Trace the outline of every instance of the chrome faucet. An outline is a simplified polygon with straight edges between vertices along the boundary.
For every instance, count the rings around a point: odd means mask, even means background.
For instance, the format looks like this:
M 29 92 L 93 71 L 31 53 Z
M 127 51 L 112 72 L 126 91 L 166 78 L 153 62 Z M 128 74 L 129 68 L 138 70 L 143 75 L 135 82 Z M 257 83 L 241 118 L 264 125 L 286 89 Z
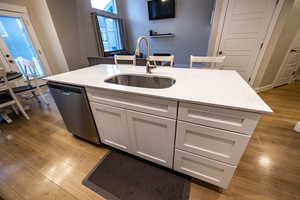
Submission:
M 150 63 L 149 57 L 150 55 L 150 44 L 147 37 L 146 36 L 142 36 L 138 38 L 136 47 L 135 54 L 136 56 L 140 56 L 141 55 L 140 46 L 142 41 L 145 41 L 147 47 L 147 51 L 146 66 L 146 72 L 148 73 L 152 73 L 151 70 L 151 69 L 156 68 L 156 65 L 152 66 Z

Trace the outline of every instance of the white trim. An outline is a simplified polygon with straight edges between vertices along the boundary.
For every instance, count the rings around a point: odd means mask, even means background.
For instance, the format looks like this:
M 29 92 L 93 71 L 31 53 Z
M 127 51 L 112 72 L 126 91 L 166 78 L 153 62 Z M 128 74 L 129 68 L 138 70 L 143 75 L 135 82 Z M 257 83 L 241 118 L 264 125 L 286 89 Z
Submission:
M 229 1 L 230 0 L 217 0 L 216 3 L 216 11 L 214 14 L 213 19 L 213 23 L 212 27 L 214 27 L 214 23 L 218 23 L 218 25 L 216 29 L 217 33 L 217 34 L 214 39 L 213 36 L 213 31 L 211 32 L 211 36 L 209 45 L 208 52 L 213 48 L 212 54 L 214 54 L 211 56 L 216 56 L 218 55 L 218 51 L 221 40 L 226 14 L 227 9 Z M 265 53 L 270 41 L 272 35 L 276 25 L 278 18 L 283 7 L 284 3 L 287 0 L 279 0 L 272 17 L 267 33 L 265 38 L 263 47 L 260 51 L 255 64 L 251 77 L 250 85 L 253 86 L 258 72 L 263 59 Z M 215 38 L 216 40 L 214 44 L 212 44 L 212 42 Z M 216 12 L 220 9 L 220 13 Z M 213 47 L 211 46 L 214 45 Z
M 212 26 L 209 43 L 208 52 L 213 51 L 207 56 L 217 56 L 223 30 L 224 23 L 226 15 L 227 8 L 229 3 L 229 0 L 216 0 L 215 5 L 215 9 L 213 15 Z M 217 33 L 215 37 L 213 37 L 214 30 L 215 31 L 217 31 Z M 215 39 L 215 42 L 212 41 Z M 217 27 L 216 25 L 217 23 Z
M 26 7 L 12 4 L 4 3 L 0 3 L 0 10 L 12 12 L 25 13 L 27 13 L 28 12 Z
M 250 82 L 248 83 L 252 86 L 253 86 L 258 72 L 261 66 L 262 61 L 268 46 L 271 40 L 272 35 L 278 20 L 280 14 L 284 4 L 285 0 L 279 0 L 277 5 L 273 14 L 272 20 L 271 21 L 265 38 L 263 42 L 264 44 L 258 55 L 254 69 L 252 73 Z
M 296 38 L 297 40 L 297 35 L 300 34 L 300 29 L 299 29 L 296 34 L 295 37 L 290 44 L 285 56 L 280 66 L 279 70 L 278 70 L 275 78 L 273 82 L 273 84 L 277 86 L 277 85 L 281 85 L 282 83 L 279 82 L 279 78 L 282 71 L 284 69 L 288 59 L 290 52 L 292 49 L 293 43 L 294 45 Z M 297 73 L 299 66 L 299 65 L 298 66 L 296 70 Z M 296 79 L 298 79 L 299 75 L 297 75 Z M 290 82 L 292 81 L 291 79 Z
M 255 88 L 255 91 L 258 93 L 269 90 L 273 88 L 274 88 L 273 84 L 269 84 L 271 85 L 262 86 L 264 87 Z

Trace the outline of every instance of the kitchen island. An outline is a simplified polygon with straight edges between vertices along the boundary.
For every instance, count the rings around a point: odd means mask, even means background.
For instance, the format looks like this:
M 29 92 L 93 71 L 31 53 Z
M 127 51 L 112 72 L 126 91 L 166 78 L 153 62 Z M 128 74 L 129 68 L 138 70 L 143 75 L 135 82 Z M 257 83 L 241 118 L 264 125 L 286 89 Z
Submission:
M 161 67 L 154 69 L 152 74 L 147 74 L 145 67 L 126 65 L 98 65 L 45 78 L 48 81 L 72 85 L 81 86 L 85 88 L 92 111 L 98 130 L 101 142 L 113 147 L 153 162 L 218 186 L 223 188 L 227 188 L 241 157 L 262 114 L 272 113 L 272 111 L 248 84 L 234 71 L 195 69 L 184 69 Z M 153 88 L 135 87 L 105 82 L 109 79 L 118 75 L 132 75 L 144 77 L 162 77 L 174 80 L 173 85 L 163 89 Z

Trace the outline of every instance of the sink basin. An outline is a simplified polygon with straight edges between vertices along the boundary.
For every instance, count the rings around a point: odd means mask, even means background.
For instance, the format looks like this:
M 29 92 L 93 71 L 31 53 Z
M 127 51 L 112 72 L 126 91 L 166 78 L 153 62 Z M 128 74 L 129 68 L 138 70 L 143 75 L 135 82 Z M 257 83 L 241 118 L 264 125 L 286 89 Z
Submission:
M 151 76 L 145 75 L 128 74 L 124 74 L 122 75 L 118 75 L 113 77 L 106 80 L 104 81 L 107 83 L 117 84 L 122 85 L 137 87 L 148 88 L 152 88 L 159 89 L 168 88 L 175 84 L 176 80 L 173 79 L 168 77 Z

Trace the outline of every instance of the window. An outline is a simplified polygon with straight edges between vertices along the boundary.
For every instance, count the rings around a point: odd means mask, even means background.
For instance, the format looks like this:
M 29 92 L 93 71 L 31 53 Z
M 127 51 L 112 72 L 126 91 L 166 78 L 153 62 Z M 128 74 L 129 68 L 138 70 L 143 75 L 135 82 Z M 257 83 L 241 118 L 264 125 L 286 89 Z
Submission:
M 109 56 L 119 52 L 125 50 L 124 43 L 124 38 L 122 20 L 120 16 L 117 12 L 117 3 L 116 5 L 117 0 L 91 0 L 92 7 L 98 9 L 93 13 L 92 13 L 97 40 L 99 56 Z
M 111 18 L 103 16 L 97 15 L 97 19 L 100 33 L 101 33 L 101 37 L 103 46 L 104 52 L 109 52 L 122 50 L 123 49 L 122 46 L 120 30 L 120 26 L 119 21 L 118 19 Z
M 103 11 L 112 13 L 117 14 L 116 0 L 91 0 L 92 7 L 96 9 L 103 10 Z

